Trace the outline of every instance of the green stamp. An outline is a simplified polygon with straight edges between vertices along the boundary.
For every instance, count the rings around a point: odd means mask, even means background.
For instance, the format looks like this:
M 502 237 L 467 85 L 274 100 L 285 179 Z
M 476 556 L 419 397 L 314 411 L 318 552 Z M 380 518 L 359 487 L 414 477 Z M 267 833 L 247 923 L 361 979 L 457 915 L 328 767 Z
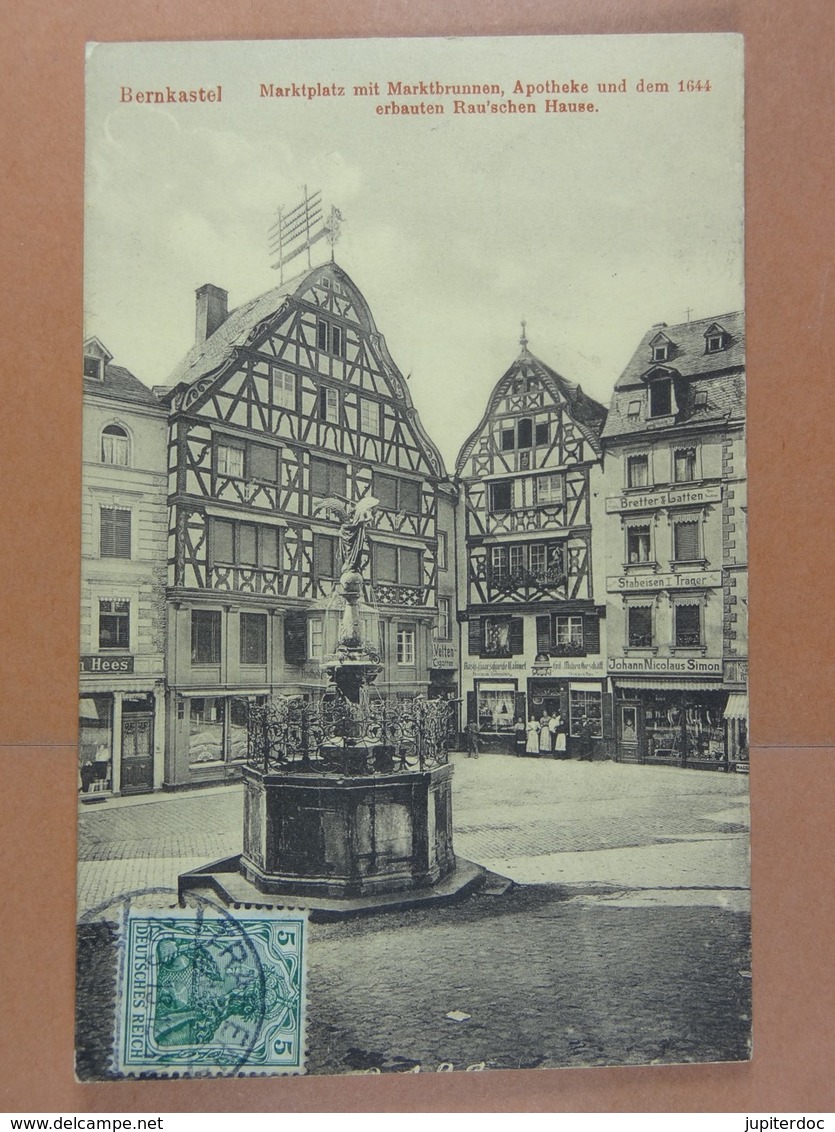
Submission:
M 264 1075 L 304 1072 L 306 915 L 297 911 L 243 911 L 236 915 L 177 908 L 158 914 L 131 912 L 125 921 L 121 987 L 116 1044 L 118 1070 L 127 1075 L 157 1076 Z

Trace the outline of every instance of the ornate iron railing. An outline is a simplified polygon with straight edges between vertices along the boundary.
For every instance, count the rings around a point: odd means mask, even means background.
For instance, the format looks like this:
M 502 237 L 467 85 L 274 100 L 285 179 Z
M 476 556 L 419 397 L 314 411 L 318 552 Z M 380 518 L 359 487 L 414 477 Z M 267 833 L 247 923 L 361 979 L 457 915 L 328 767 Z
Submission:
M 430 769 L 447 763 L 449 749 L 455 738 L 455 704 L 449 701 L 428 700 L 421 696 L 408 699 L 386 699 L 371 696 L 357 704 L 352 704 L 337 693 L 326 692 L 317 703 L 300 698 L 276 698 L 262 706 L 250 705 L 248 721 L 247 761 L 252 768 L 263 773 L 328 773 L 348 776 L 355 775 L 386 774 Z

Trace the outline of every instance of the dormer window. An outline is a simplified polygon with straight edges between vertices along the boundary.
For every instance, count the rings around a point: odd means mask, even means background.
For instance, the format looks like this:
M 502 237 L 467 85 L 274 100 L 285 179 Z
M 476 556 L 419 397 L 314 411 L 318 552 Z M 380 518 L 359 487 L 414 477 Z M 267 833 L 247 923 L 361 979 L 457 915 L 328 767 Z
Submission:
M 101 381 L 103 380 L 104 372 L 104 363 L 102 359 L 89 355 L 84 355 L 83 377 Z
M 651 418 L 671 415 L 673 411 L 672 402 L 672 381 L 668 378 L 662 378 L 652 382 L 649 387 L 649 414 Z
M 658 345 L 653 346 L 652 358 L 653 362 L 665 362 L 668 360 L 669 352 L 669 346 L 666 342 Z
M 726 349 L 729 343 L 727 333 L 722 327 L 717 324 L 712 324 L 705 332 L 705 353 L 709 354 L 721 352 Z

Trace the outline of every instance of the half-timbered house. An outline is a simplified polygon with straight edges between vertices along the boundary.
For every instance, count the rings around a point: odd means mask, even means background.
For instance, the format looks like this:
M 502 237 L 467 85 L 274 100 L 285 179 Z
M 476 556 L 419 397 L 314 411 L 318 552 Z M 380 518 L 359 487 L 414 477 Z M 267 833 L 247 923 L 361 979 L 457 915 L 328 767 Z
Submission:
M 624 760 L 714 768 L 747 767 L 747 594 L 744 322 L 740 311 L 669 326 L 660 323 L 647 330 L 615 386 L 605 429 L 608 667 L 614 688 L 617 757 Z
M 421 426 L 406 385 L 359 289 L 339 266 L 329 262 L 228 312 L 226 292 L 210 284 L 197 290 L 196 344 L 171 377 L 169 433 L 169 684 L 171 701 L 167 782 L 172 786 L 228 777 L 244 753 L 247 705 L 275 693 L 312 695 L 324 685 L 319 663 L 333 645 L 337 610 L 335 588 L 340 572 L 338 522 L 320 501 L 334 495 L 354 502 L 371 493 L 378 500 L 371 540 L 365 599 L 369 617 L 378 616 L 382 670 L 376 684 L 384 694 L 428 692 L 438 623 L 438 554 L 451 553 L 451 534 L 438 530 L 438 490 L 446 475 L 441 456 Z
M 513 750 L 514 738 L 528 722 L 559 712 L 568 732 L 568 752 L 576 747 L 587 716 L 595 739 L 604 739 L 605 670 L 601 642 L 602 574 L 598 575 L 591 533 L 601 520 L 602 480 L 600 435 L 606 409 L 531 354 L 523 333 L 520 354 L 494 388 L 483 417 L 462 448 L 455 467 L 463 489 L 465 555 L 460 577 L 463 624 L 462 690 L 466 695 L 467 722 L 476 724 L 483 741 L 498 750 Z

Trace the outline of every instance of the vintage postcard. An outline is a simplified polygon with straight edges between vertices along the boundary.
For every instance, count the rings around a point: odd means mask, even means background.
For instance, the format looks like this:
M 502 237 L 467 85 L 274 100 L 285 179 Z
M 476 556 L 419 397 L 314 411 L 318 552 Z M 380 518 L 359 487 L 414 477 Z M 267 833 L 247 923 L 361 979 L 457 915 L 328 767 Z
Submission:
M 733 34 L 95 45 L 88 46 L 86 146 L 76 1074 L 80 1080 L 304 1073 L 397 1073 L 747 1060 L 751 1049 L 749 874 L 742 40 Z

